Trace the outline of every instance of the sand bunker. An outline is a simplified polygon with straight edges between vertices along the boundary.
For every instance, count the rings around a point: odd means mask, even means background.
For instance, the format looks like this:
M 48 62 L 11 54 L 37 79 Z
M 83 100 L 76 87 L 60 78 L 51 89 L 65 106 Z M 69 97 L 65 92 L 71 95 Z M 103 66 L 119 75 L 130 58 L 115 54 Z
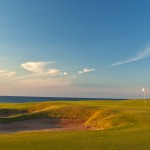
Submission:
M 84 121 L 80 120 L 65 119 L 47 118 L 42 118 L 40 119 L 36 119 L 20 121 L 18 121 L 2 124 L 4 123 L 0 123 L 0 132 L 8 133 L 11 132 L 16 132 L 33 131 L 41 130 L 46 131 L 60 131 L 69 130 L 67 131 L 76 130 L 90 130 L 83 126 Z

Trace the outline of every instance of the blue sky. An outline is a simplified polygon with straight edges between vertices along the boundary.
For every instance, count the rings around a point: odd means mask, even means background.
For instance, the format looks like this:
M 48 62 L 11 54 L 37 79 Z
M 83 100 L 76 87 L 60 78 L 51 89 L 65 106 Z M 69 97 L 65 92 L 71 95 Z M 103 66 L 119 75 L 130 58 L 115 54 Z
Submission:
M 150 82 L 149 77 L 150 71 L 149 67 L 150 61 L 150 13 L 150 1 L 134 0 L 60 0 L 0 0 L 0 85 L 1 83 L 0 95 L 14 95 L 37 96 L 52 96 L 85 97 L 130 98 L 143 98 L 141 90 L 145 86 L 147 97 L 150 97 Z

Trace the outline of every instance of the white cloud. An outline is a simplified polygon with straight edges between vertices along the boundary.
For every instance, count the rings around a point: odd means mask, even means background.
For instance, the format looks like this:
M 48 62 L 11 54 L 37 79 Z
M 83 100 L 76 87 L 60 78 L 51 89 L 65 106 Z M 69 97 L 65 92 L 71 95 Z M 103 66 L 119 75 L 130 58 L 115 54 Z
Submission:
M 22 67 L 27 70 L 35 73 L 39 73 L 43 72 L 43 67 L 44 67 L 49 63 L 45 62 L 27 62 L 20 65 L 22 66 Z
M 27 62 L 20 65 L 22 66 L 22 67 L 27 70 L 31 72 L 36 74 L 47 75 L 56 75 L 60 74 L 60 70 L 51 68 L 49 70 L 46 66 L 48 65 L 46 64 L 55 63 L 53 62 Z
M 77 72 L 80 74 L 91 72 L 97 70 L 95 69 L 85 68 L 82 70 Z
M 66 72 L 63 73 L 65 76 L 69 74 Z
M 45 74 L 50 75 L 56 75 L 60 74 L 60 70 L 56 69 L 48 69 L 45 73 L 44 71 Z
M 147 47 L 147 48 L 140 52 L 135 55 L 135 56 L 127 58 L 128 59 L 122 60 L 117 62 L 112 64 L 112 65 L 109 66 L 112 67 L 125 64 L 137 61 L 145 58 L 150 57 L 150 47 Z
M 24 74 L 18 72 L 16 76 L 16 72 L 12 72 L 7 70 L 0 70 L 0 79 L 1 87 L 0 94 L 7 95 L 20 95 L 45 96 L 60 96 L 64 94 L 64 93 L 69 94 L 67 93 L 71 94 L 70 89 L 72 86 L 74 78 L 71 73 L 65 72 L 67 71 L 60 70 L 56 68 L 51 68 L 51 64 L 55 62 L 41 62 L 43 61 L 36 62 L 30 61 L 28 62 L 20 64 L 22 68 L 26 70 L 26 74 L 22 75 Z
M 3 77 L 9 77 L 10 78 L 12 77 L 17 73 L 12 71 L 13 72 L 11 72 L 7 70 L 0 70 L 0 76 Z
M 14 78 L 15 84 L 16 86 L 21 87 L 33 87 L 31 88 L 42 87 L 40 88 L 44 87 L 47 88 L 45 87 L 51 88 L 55 86 L 57 87 L 65 85 L 70 85 L 73 77 L 67 76 L 69 74 L 66 72 L 61 71 L 58 69 L 49 68 L 48 64 L 55 63 L 53 62 L 27 62 L 20 65 L 26 70 L 30 72 L 26 75 L 20 76 L 16 76 L 18 77 Z M 65 75 L 66 77 L 64 77 Z

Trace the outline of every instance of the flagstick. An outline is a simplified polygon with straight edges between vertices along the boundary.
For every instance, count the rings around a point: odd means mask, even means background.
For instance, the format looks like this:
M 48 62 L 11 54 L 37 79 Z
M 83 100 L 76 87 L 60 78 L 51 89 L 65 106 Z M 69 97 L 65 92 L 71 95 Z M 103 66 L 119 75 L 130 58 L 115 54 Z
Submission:
M 145 90 L 143 92 L 144 96 L 145 106 L 146 109 L 146 101 Z

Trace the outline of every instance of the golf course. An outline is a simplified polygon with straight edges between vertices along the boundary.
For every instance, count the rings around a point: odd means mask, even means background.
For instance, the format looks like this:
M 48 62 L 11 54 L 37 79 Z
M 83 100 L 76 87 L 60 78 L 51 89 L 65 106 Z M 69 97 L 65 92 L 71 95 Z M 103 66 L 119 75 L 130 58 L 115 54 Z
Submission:
M 150 101 L 147 100 L 146 108 L 144 104 L 144 100 L 99 100 L 65 101 L 54 101 L 22 103 L 0 103 L 0 150 L 81 150 L 146 150 L 150 149 Z

